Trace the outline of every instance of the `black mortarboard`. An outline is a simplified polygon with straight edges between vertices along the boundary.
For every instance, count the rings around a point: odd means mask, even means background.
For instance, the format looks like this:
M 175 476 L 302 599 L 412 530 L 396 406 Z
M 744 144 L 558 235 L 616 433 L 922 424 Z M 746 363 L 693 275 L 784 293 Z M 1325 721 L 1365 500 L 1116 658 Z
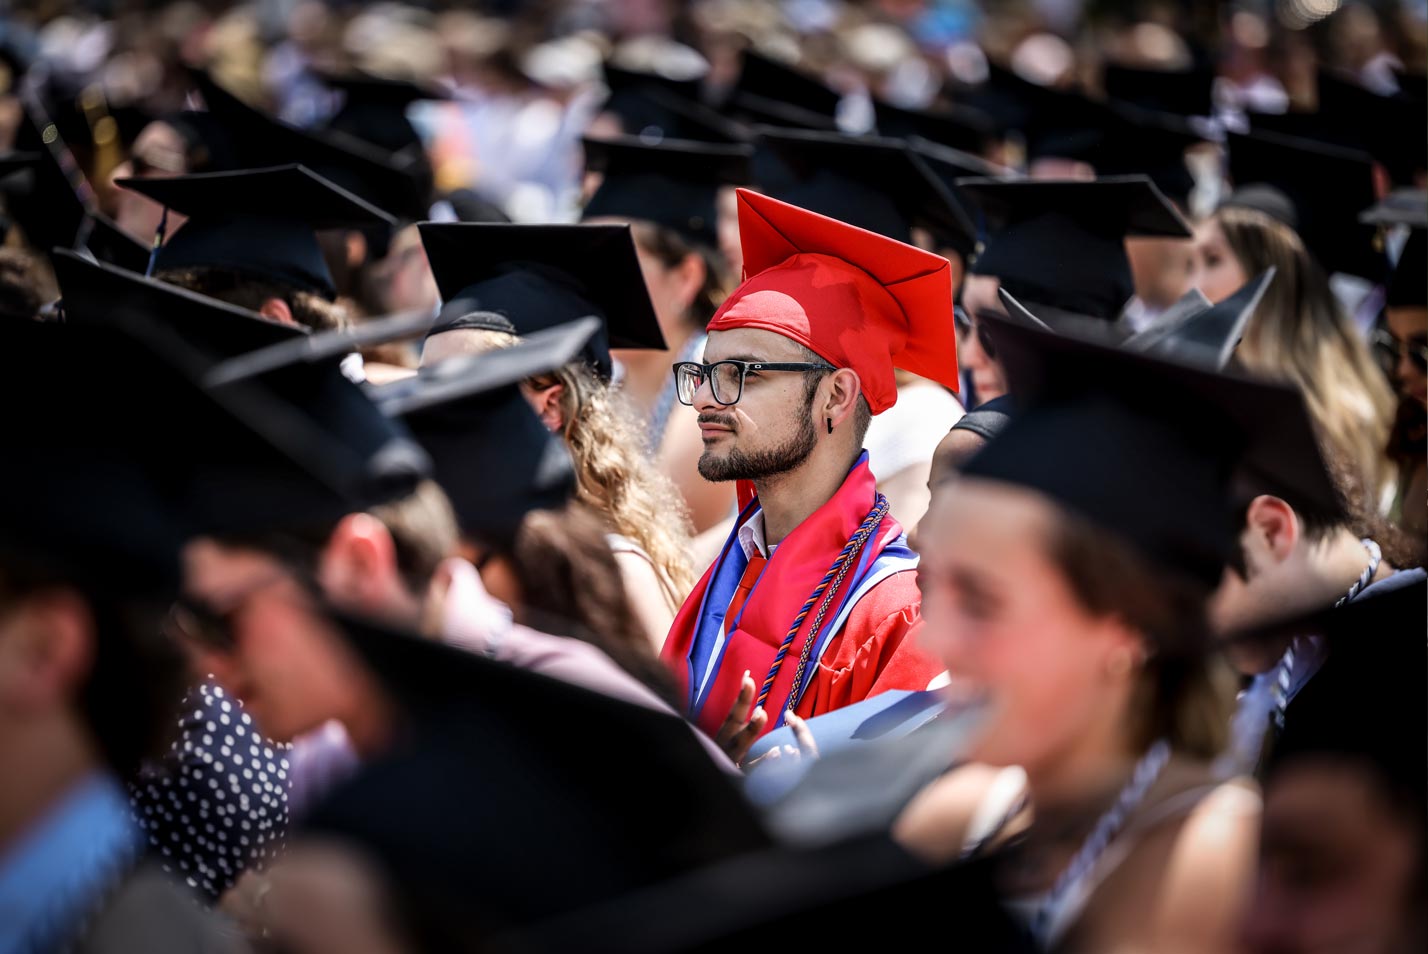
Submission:
M 36 160 L 25 177 L 17 176 L 5 186 L 9 194 L 8 211 L 21 226 L 29 243 L 37 249 L 46 252 L 55 247 L 87 250 L 99 260 L 142 271 L 147 259 L 147 248 L 120 230 L 116 224 L 97 210 L 92 189 L 54 125 L 46 119 L 42 109 L 37 104 L 28 104 L 16 135 L 16 147 L 34 155 Z
M 609 348 L 642 348 L 663 350 L 666 346 L 643 279 L 629 225 L 533 225 L 422 223 L 419 232 L 444 304 L 430 334 L 464 328 L 504 331 L 522 336 L 591 315 L 600 316 L 605 326 L 585 347 L 584 357 L 607 379 L 612 369 Z
M 649 142 L 658 142 L 667 139 L 685 139 L 714 142 L 732 142 L 743 141 L 737 125 L 702 104 L 702 81 L 698 78 L 678 79 L 657 73 L 620 68 L 607 61 L 603 66 L 605 85 L 610 91 L 602 109 L 619 117 L 623 132 Z
M 1158 189 L 1182 207 L 1186 206 L 1196 183 L 1186 163 L 1186 150 L 1206 140 L 1184 120 L 1172 114 L 1158 113 L 1130 106 L 1114 106 L 1107 110 L 1103 139 L 1091 162 L 1100 176 L 1144 174 L 1150 177 Z
M 187 221 L 172 233 L 156 257 L 156 271 L 199 267 L 223 269 L 333 298 L 336 289 L 317 240 L 316 231 L 393 224 L 390 215 L 299 165 L 266 168 L 159 178 L 121 179 L 117 184 L 147 196 L 167 208 L 187 216 Z
M 979 405 L 968 411 L 952 426 L 952 430 L 966 430 L 988 441 L 996 437 L 1011 422 L 1013 407 L 1010 395 L 1002 395 Z
M 1266 771 L 1271 786 L 1277 771 L 1302 759 L 1325 759 L 1372 774 L 1397 807 L 1414 812 L 1422 820 L 1428 792 L 1428 761 L 1422 756 L 1428 743 L 1428 709 L 1423 690 L 1424 671 L 1428 664 L 1428 645 L 1424 638 L 1428 585 L 1419 573 L 1408 570 L 1379 583 L 1363 595 L 1341 606 L 1280 628 L 1291 634 L 1314 634 L 1325 648 L 1326 660 L 1284 711 L 1284 727 L 1270 750 Z
M 415 311 L 366 320 L 349 326 L 287 337 L 226 361 L 204 378 L 210 386 L 249 378 L 295 364 L 312 364 L 342 358 L 363 348 L 424 336 L 434 317 L 427 308 Z
M 1317 448 L 1312 424 L 1299 391 L 1285 385 L 1198 368 L 1096 342 L 1034 328 L 995 316 L 983 316 L 982 326 L 990 334 L 1018 411 L 1009 427 L 963 466 L 963 475 L 1022 485 L 1126 540 L 1163 566 L 1215 587 L 1237 548 L 1238 528 L 1231 501 L 1232 482 L 1240 479 L 1335 512 L 1340 504 Z
M 1187 117 L 1208 117 L 1214 113 L 1213 88 L 1215 73 L 1210 69 L 1167 70 L 1135 68 L 1107 63 L 1103 77 L 1103 84 L 1107 98 L 1145 109 Z
M 186 532 L 154 476 L 164 467 L 144 433 L 159 419 L 143 401 L 144 394 L 172 376 L 146 349 L 125 347 L 119 338 L 51 322 L 0 321 L 0 346 L 12 365 L 0 381 L 0 401 L 14 410 L 6 427 L 7 466 L 0 469 L 0 553 L 30 569 L 53 573 L 93 593 L 173 595 L 180 579 L 179 552 Z M 197 387 L 178 379 L 171 398 L 186 403 L 203 397 Z
M 637 138 L 627 136 L 611 140 L 583 139 L 587 169 L 603 173 L 602 182 L 581 213 L 584 219 L 603 217 L 649 221 L 674 230 L 691 243 L 713 249 L 718 247 L 717 200 L 720 187 L 727 185 L 746 185 L 750 180 L 749 161 L 753 153 L 752 147 L 664 140 L 658 144 L 646 144 Z
M 997 887 L 998 859 L 984 859 L 931 869 L 906 853 L 884 833 L 810 848 L 782 846 L 749 854 L 545 923 L 529 931 L 515 932 L 481 948 L 502 954 L 575 950 L 629 954 L 728 951 L 756 947 L 778 949 L 843 949 L 849 941 L 848 911 L 876 926 L 880 940 L 894 948 L 938 935 L 954 924 L 960 944 L 969 950 L 1018 954 L 1038 950 L 1025 927 L 1003 906 Z
M 341 372 L 338 360 L 308 364 L 294 364 L 258 377 L 207 389 L 233 418 L 226 426 L 207 419 L 190 420 L 190 408 L 176 400 L 158 403 L 154 412 L 184 437 L 180 450 L 184 464 L 174 475 L 183 482 L 184 508 L 208 532 L 245 534 L 281 527 L 309 527 L 409 494 L 427 473 L 430 461 L 399 425 L 393 423 Z M 90 263 L 67 251 L 54 255 L 66 322 L 78 325 L 151 330 L 144 343 L 165 353 L 192 378 L 201 378 L 221 361 L 302 333 L 300 329 L 268 321 L 250 312 L 106 265 Z
M 1106 322 L 1116 320 L 1135 289 L 1123 242 L 1127 236 L 1189 238 L 1192 231 L 1180 214 L 1146 176 L 1107 177 L 1093 181 L 960 179 L 961 192 L 977 207 L 979 232 L 986 236 L 983 249 L 969 269 L 975 274 L 995 276 L 1019 300 Z
M 873 100 L 877 130 L 880 135 L 892 138 L 919 137 L 932 143 L 974 155 L 979 155 L 988 149 L 996 137 L 996 126 L 992 118 L 980 110 L 969 106 L 953 106 L 923 110 L 912 110 L 900 108 L 879 100 Z
M 989 62 L 986 80 L 978 85 L 953 85 L 952 93 L 956 101 L 980 110 L 992 118 L 1001 131 L 1025 130 L 1030 122 L 1035 91 L 1027 88 L 1036 86 L 1009 69 L 994 62 Z
M 419 926 L 445 935 L 423 937 L 422 949 L 471 950 L 464 943 L 584 907 L 722 860 L 771 845 L 754 812 L 682 720 L 668 713 L 632 704 L 432 640 L 345 618 L 337 620 L 342 636 L 397 703 L 409 731 L 398 731 L 391 751 L 369 763 L 314 811 L 305 824 L 308 832 L 355 841 L 385 868 L 407 912 L 415 906 Z M 612 736 L 648 756 L 619 771 L 609 771 L 609 740 Z
M 726 105 L 726 110 L 751 122 L 774 126 L 834 131 L 838 130 L 837 113 L 842 96 L 816 77 L 751 50 L 745 50 L 740 74 Z
M 1376 281 L 1386 272 L 1383 256 L 1373 248 L 1374 228 L 1359 223 L 1358 216 L 1376 202 L 1372 162 L 1366 154 L 1306 140 L 1263 133 L 1254 135 L 1228 134 L 1229 173 L 1236 190 L 1224 201 L 1226 205 L 1242 205 L 1272 214 L 1267 207 L 1244 200 L 1241 188 L 1265 183 L 1278 189 L 1293 203 L 1297 221 L 1289 222 L 1327 273 L 1343 272 Z
M 607 101 L 605 108 L 620 118 L 622 131 L 648 143 L 676 140 L 731 144 L 745 143 L 753 136 L 748 128 L 697 100 L 684 97 L 663 86 L 648 85 L 618 91 Z
M 1126 339 L 1121 345 L 1129 349 L 1155 354 L 1190 364 L 1217 369 L 1224 368 L 1229 362 L 1255 310 L 1274 277 L 1276 269 L 1272 266 L 1219 303 L 1183 314 L 1168 322 L 1158 323 Z
M 318 73 L 322 82 L 344 93 L 342 107 L 326 122 L 326 128 L 337 130 L 393 153 L 413 147 L 423 149 L 423 141 L 407 116 L 407 108 L 415 102 L 450 99 L 448 91 L 433 85 L 360 73 L 346 74 Z
M 769 195 L 802 208 L 909 244 L 913 225 L 923 225 L 937 235 L 942 244 L 970 253 L 975 241 L 975 229 L 944 180 L 933 172 L 927 160 L 903 140 L 759 127 L 760 148 L 772 150 L 785 174 L 775 183 L 761 183 Z
M 260 168 L 297 163 L 396 217 L 414 221 L 428 218 L 433 184 L 430 164 L 421 149 L 409 149 L 393 153 L 335 129 L 299 129 L 249 105 L 219 85 L 203 71 L 193 71 L 194 79 L 208 109 L 229 133 L 236 148 L 238 164 L 243 168 Z M 381 231 L 384 235 L 388 227 L 384 224 Z
M 1095 165 L 1104 150 L 1105 129 L 1114 121 L 1110 109 L 1105 103 L 1092 100 L 1079 91 L 1058 89 L 1027 83 L 1023 90 L 1030 109 L 1030 118 L 1024 129 L 1027 161 L 1050 158 L 1069 159 Z
M 457 357 L 423 368 L 418 375 L 371 391 L 385 413 L 403 419 L 433 458 L 436 479 L 449 494 L 463 534 L 487 546 L 508 551 L 527 512 L 560 507 L 575 493 L 576 477 L 564 442 L 543 425 L 518 389 L 520 381 L 555 370 L 579 356 L 600 328 L 600 320 L 593 316 L 533 333 L 518 345 L 477 355 Z
M 1413 307 L 1428 304 L 1428 236 L 1428 192 L 1420 189 L 1400 189 L 1394 191 L 1360 216 L 1360 221 L 1383 229 L 1406 226 L 1410 229 L 1407 239 L 1401 249 L 1385 291 L 1385 304 L 1390 307 Z
M 1428 171 L 1428 116 L 1423 101 L 1405 93 L 1382 95 L 1366 88 L 1356 82 L 1322 68 L 1318 72 L 1318 120 L 1330 140 L 1369 152 L 1383 165 L 1394 183 L 1401 186 L 1414 186 L 1423 172 Z

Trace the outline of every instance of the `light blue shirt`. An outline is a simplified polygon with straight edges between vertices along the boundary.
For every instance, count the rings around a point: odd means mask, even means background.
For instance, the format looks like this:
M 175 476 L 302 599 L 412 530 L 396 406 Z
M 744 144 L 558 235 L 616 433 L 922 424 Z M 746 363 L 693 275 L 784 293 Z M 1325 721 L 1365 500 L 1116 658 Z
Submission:
M 96 772 L 75 785 L 49 812 L 26 831 L 0 857 L 0 954 L 24 954 L 47 951 L 69 940 L 85 919 L 96 912 L 106 894 L 138 859 L 144 841 L 131 816 L 129 799 L 112 776 Z

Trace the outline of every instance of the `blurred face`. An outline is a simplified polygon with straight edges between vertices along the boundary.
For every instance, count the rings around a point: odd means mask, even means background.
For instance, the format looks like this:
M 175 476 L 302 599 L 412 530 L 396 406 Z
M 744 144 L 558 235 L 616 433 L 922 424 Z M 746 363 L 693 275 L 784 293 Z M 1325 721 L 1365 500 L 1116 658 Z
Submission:
M 1198 288 L 1212 303 L 1218 303 L 1231 295 L 1248 281 L 1248 275 L 1229 247 L 1219 224 L 1212 216 L 1196 227 L 1194 272 L 1193 287 Z
M 1269 783 L 1265 802 L 1259 883 L 1245 934 L 1248 949 L 1263 954 L 1389 954 L 1424 949 L 1421 885 L 1416 882 L 1423 863 L 1424 831 L 1389 805 L 1378 789 L 1371 774 L 1346 763 L 1314 758 L 1287 764 Z
M 225 546 L 202 538 L 184 548 L 185 598 L 195 606 L 202 622 L 190 625 L 196 614 L 181 616 L 186 642 L 194 652 L 197 664 L 239 698 L 265 735 L 285 742 L 332 719 L 344 719 L 364 708 L 365 694 L 374 692 L 369 676 L 328 622 L 314 612 L 311 598 L 292 574 L 276 560 L 256 550 Z
M 130 158 L 115 168 L 111 179 L 131 177 L 142 178 L 172 177 L 188 172 L 184 141 L 178 131 L 166 123 L 157 121 L 147 125 L 135 140 Z M 158 203 L 134 191 L 116 188 L 114 192 L 115 220 L 122 230 L 142 241 L 152 241 L 164 211 Z M 170 212 L 166 230 L 170 234 L 182 224 L 184 217 Z
M 702 384 L 693 398 L 704 449 L 698 464 L 700 475 L 710 481 L 758 480 L 786 473 L 805 463 L 816 445 L 817 436 L 805 393 L 804 376 L 796 372 L 748 373 L 740 399 L 733 406 L 716 403 L 709 382 Z M 793 341 L 773 332 L 744 328 L 710 333 L 704 363 L 731 360 L 774 362 L 806 362 L 806 356 Z
M 994 765 L 1021 765 L 1035 777 L 1037 769 L 1056 764 L 1119 709 L 1122 713 L 1129 689 L 1107 683 L 1107 655 L 1127 645 L 1124 630 L 1088 615 L 1046 551 L 1055 516 L 1053 505 L 1032 492 L 994 482 L 962 477 L 940 487 L 918 531 L 922 555 L 917 577 L 922 591 L 923 645 L 943 660 L 959 694 L 985 707 L 986 721 L 967 757 Z
M 1195 244 L 1191 241 L 1139 238 L 1126 240 L 1125 245 L 1131 268 L 1136 295 L 1150 307 L 1161 309 L 1169 307 L 1190 290 L 1195 266 Z
M 1423 357 L 1428 345 L 1428 308 L 1388 308 L 1386 312 L 1388 329 L 1397 343 L 1397 359 L 1395 365 L 1395 376 L 1402 395 L 1428 407 L 1428 371 L 1425 367 Z
M 439 293 L 415 225 L 402 229 L 393 240 L 387 256 L 372 267 L 373 279 L 378 285 L 378 294 L 384 308 L 389 312 L 434 310 L 439 303 Z
M 979 404 L 1007 394 L 1007 386 L 1002 369 L 987 352 L 977 330 L 977 315 L 983 312 L 1006 313 L 998 296 L 999 282 L 994 276 L 968 275 L 963 282 L 962 303 L 973 324 L 973 332 L 958 339 L 960 366 L 970 376 Z

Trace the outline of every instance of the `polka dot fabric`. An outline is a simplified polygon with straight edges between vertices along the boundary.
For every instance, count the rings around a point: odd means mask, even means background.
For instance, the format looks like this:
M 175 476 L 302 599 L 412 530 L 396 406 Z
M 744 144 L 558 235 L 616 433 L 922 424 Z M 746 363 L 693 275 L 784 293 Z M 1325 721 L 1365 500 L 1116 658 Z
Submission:
M 263 738 L 239 703 L 216 684 L 204 683 L 186 696 L 177 739 L 163 760 L 144 769 L 130 788 L 134 814 L 164 868 L 215 902 L 248 867 L 258 867 L 280 850 L 288 821 L 289 747 Z

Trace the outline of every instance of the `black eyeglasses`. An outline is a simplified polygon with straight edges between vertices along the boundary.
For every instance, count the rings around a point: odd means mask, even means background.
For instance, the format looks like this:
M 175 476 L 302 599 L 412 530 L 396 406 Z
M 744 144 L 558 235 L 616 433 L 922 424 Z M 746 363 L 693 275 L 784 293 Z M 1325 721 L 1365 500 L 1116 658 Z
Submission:
M 1407 339 L 1401 339 L 1392 334 L 1389 330 L 1381 328 L 1375 332 L 1373 337 L 1374 343 L 1384 354 L 1386 364 L 1390 366 L 1400 355 L 1407 357 L 1420 371 L 1428 371 L 1428 336 L 1415 335 Z
M 185 637 L 207 648 L 222 651 L 232 651 L 236 644 L 234 619 L 246 604 L 250 597 L 289 576 L 284 570 L 261 576 L 228 600 L 229 608 L 222 611 L 206 601 L 183 595 L 174 602 L 169 611 L 168 624 L 172 635 Z
M 735 360 L 726 360 L 707 364 L 692 362 L 680 362 L 673 365 L 677 397 L 681 403 L 691 406 L 700 387 L 708 380 L 715 402 L 726 406 L 736 404 L 741 398 L 746 376 L 751 373 L 831 371 L 838 370 L 830 365 L 801 362 L 759 362 Z

